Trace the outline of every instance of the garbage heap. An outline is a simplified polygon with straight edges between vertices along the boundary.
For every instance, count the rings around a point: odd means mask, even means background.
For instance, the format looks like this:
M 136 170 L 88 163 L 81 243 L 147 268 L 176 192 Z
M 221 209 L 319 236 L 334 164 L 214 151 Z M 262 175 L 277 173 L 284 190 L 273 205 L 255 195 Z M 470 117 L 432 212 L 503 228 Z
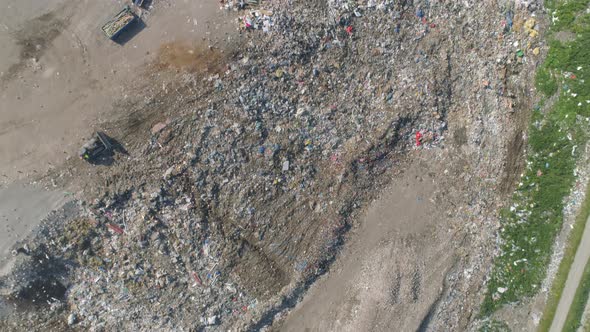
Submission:
M 36 325 L 61 322 L 92 330 L 143 330 L 160 329 L 253 330 L 272 323 L 275 315 L 293 306 L 310 283 L 326 271 L 360 210 L 414 154 L 426 149 L 453 150 L 488 179 L 503 179 L 505 149 L 514 132 L 506 119 L 514 110 L 511 103 L 522 89 L 522 68 L 534 66 L 535 37 L 511 33 L 506 13 L 528 13 L 537 11 L 536 3 L 461 1 L 367 1 L 293 2 L 280 1 L 262 2 L 263 15 L 250 14 L 242 29 L 239 51 L 220 75 L 194 81 L 204 98 L 192 98 L 180 83 L 177 91 L 184 91 L 182 102 L 154 104 L 171 117 L 151 130 L 149 141 L 129 151 L 132 157 L 122 159 L 102 174 L 106 180 L 96 188 L 100 197 L 89 202 L 80 202 L 80 213 L 31 242 L 31 251 L 63 259 L 69 268 L 61 282 L 67 291 L 53 300 L 54 314 L 39 317 Z M 465 131 L 448 140 L 449 120 Z M 479 180 L 473 189 L 491 197 L 495 192 L 482 190 L 489 184 Z

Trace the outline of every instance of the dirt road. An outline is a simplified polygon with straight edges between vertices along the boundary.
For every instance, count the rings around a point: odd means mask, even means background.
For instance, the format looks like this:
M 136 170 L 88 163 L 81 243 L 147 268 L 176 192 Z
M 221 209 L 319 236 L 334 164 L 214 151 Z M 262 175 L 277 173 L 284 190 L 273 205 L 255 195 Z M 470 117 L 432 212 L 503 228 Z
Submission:
M 383 193 L 381 197 L 372 204 L 358 229 L 329 273 L 311 287 L 310 291 L 290 314 L 280 329 L 282 331 L 406 331 L 415 330 L 420 326 L 443 291 L 443 279 L 453 263 L 453 250 L 449 247 L 451 234 L 449 230 L 441 232 L 439 227 L 445 224 L 443 213 L 435 203 L 432 195 L 436 187 L 435 179 L 443 174 L 432 174 L 423 178 L 433 168 L 426 169 L 419 165 L 412 165 L 406 173 L 394 180 L 390 188 Z
M 586 264 L 590 258 L 590 217 L 586 222 L 586 226 L 584 230 L 583 237 L 575 256 L 574 261 L 568 275 L 565 286 L 558 305 L 550 330 L 552 332 L 561 332 L 577 289 L 582 277 Z
M 124 5 L 124 1 L 73 1 L 59 0 L 37 1 L 4 0 L 0 6 L 0 78 L 0 174 L 0 185 L 42 174 L 76 155 L 82 140 L 89 135 L 95 125 L 105 120 L 114 109 L 113 102 L 135 94 L 132 82 L 141 75 L 143 65 L 153 59 L 161 45 L 173 41 L 204 42 L 209 45 L 219 45 L 234 29 L 231 13 L 221 12 L 216 1 L 151 1 L 152 8 L 140 12 L 141 21 L 115 43 L 107 39 L 100 31 L 100 26 L 112 15 Z
M 11 246 L 18 241 L 22 240 L 50 211 L 59 207 L 68 200 L 67 195 L 59 191 L 49 191 L 33 186 L 26 186 L 17 183 L 0 190 L 0 219 L 2 231 L 0 233 L 0 275 L 10 268 L 12 256 L 10 252 Z

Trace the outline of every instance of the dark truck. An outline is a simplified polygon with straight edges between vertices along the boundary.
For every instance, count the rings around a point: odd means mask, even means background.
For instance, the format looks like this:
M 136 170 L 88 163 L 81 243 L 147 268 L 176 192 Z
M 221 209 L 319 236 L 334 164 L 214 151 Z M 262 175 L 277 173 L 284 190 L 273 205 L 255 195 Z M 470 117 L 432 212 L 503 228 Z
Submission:
M 97 160 L 102 156 L 110 154 L 113 150 L 113 146 L 108 137 L 104 133 L 100 132 L 96 132 L 94 136 L 85 144 L 82 147 L 79 153 L 80 158 L 89 162 L 93 162 Z
M 137 18 L 129 6 L 126 6 L 109 21 L 102 26 L 102 30 L 109 39 L 113 40 L 117 38 L 122 32 L 135 22 Z

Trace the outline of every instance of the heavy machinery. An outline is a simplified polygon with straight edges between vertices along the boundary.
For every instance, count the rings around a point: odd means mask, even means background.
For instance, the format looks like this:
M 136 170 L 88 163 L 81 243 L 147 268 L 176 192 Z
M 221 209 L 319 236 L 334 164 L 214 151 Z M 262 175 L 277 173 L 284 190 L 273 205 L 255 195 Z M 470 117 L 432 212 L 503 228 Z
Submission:
M 114 40 L 126 29 L 135 21 L 137 20 L 137 16 L 133 12 L 129 6 L 126 6 L 110 20 L 105 24 L 101 28 L 104 33 L 109 39 Z
M 100 132 L 96 132 L 96 134 L 86 143 L 82 147 L 79 154 L 80 158 L 85 160 L 89 162 L 93 162 L 97 160 L 102 156 L 106 156 L 112 154 L 113 150 L 113 146 L 110 141 L 108 137 L 104 133 Z

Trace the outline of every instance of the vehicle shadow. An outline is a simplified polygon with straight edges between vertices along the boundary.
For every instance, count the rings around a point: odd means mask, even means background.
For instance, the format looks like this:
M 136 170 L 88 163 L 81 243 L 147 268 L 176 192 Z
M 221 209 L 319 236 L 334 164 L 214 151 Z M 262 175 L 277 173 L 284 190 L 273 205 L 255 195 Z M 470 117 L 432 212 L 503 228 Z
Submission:
M 151 6 L 152 0 L 144 0 L 141 6 L 141 8 L 147 9 Z
M 114 42 L 122 46 L 123 46 L 132 39 L 144 29 L 148 26 L 144 22 L 141 18 L 137 17 L 136 16 L 136 20 L 126 29 L 117 36 L 114 40 Z
M 115 156 L 117 152 L 124 155 L 129 155 L 128 151 L 125 148 L 119 141 L 103 133 L 101 133 L 108 141 L 111 145 L 111 149 L 109 149 L 103 152 L 98 156 L 92 159 L 88 160 L 89 163 L 93 165 L 107 166 L 111 166 L 115 161 Z

